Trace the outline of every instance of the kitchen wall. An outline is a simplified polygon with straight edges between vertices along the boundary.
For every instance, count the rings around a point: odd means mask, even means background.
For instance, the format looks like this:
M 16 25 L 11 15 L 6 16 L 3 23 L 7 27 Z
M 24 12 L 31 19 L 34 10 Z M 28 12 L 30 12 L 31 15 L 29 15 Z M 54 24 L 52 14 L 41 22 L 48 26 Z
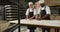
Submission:
M 4 11 L 4 6 L 0 5 L 0 20 L 4 19 L 4 13 L 3 15 Z
M 60 6 L 55 6 L 53 7 L 54 6 L 50 7 L 51 11 L 51 15 L 50 16 L 51 20 L 60 20 Z

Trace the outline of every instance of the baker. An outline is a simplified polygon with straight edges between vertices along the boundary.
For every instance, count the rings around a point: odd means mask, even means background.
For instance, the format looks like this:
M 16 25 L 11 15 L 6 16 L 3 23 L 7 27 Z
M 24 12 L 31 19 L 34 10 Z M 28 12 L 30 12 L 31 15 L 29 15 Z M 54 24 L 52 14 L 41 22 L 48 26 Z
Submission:
M 41 9 L 38 19 L 39 20 L 50 20 L 50 16 L 51 12 L 50 11 L 50 7 L 46 5 L 45 4 L 40 2 L 41 1 L 37 1 L 40 3 Z M 42 32 L 45 32 L 47 29 L 47 32 L 50 32 L 50 28 L 46 28 L 42 27 Z
M 29 2 L 28 4 L 29 8 L 27 10 L 25 16 L 26 14 L 26 19 L 29 19 L 30 20 L 34 18 L 34 11 L 33 2 Z M 34 32 L 35 28 L 36 27 L 28 26 L 28 30 L 29 28 L 30 32 Z

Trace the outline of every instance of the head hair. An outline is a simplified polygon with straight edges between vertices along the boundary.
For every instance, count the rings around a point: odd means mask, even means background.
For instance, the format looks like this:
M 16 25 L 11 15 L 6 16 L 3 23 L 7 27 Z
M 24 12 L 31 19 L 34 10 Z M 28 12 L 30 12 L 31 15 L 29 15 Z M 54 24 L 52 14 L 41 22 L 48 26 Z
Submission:
M 43 2 L 45 1 L 41 2 L 43 1 L 36 1 L 39 2 L 41 4 L 45 3 Z
M 38 2 L 38 1 L 34 3 L 36 4 L 40 3 Z
M 38 1 L 37 1 L 42 7 L 45 6 L 44 2 Z
M 33 2 L 29 2 L 28 5 L 33 4 Z

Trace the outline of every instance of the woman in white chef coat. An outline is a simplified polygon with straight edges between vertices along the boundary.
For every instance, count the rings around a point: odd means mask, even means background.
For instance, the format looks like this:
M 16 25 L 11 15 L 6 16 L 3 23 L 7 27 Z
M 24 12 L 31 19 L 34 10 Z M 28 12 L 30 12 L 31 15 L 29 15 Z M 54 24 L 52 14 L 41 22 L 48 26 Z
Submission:
M 33 14 L 34 16 L 34 9 L 33 4 L 34 3 L 30 2 L 28 3 L 29 7 L 26 12 L 26 18 L 31 20 L 32 19 L 34 18 Z M 29 32 L 34 32 L 35 28 L 35 27 L 28 26 L 28 29 L 31 31 Z
M 40 17 L 40 12 L 42 7 L 41 7 L 39 2 L 37 2 L 39 1 L 35 2 L 34 9 L 34 15 L 36 15 L 35 18 L 36 19 L 38 20 L 39 15 Z M 39 27 L 37 27 L 36 30 L 37 31 L 41 30 L 41 28 Z
M 51 12 L 50 11 L 50 7 L 46 5 L 43 4 L 39 1 L 41 8 L 42 6 L 38 19 L 41 20 L 50 20 L 50 16 Z M 47 29 L 47 32 L 50 32 L 50 28 L 46 28 L 42 27 L 42 32 L 45 32 Z
M 41 7 L 39 2 L 35 2 L 34 9 L 35 20 L 36 18 L 37 20 L 39 13 L 40 15 Z

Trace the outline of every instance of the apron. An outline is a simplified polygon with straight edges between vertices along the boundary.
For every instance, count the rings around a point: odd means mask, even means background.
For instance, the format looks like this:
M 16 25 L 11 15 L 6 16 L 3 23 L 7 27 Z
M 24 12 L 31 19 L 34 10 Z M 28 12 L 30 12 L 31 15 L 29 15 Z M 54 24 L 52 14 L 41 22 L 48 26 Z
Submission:
M 28 18 L 31 18 L 33 16 L 33 12 L 29 12 Z
M 33 16 L 33 12 L 28 11 L 30 12 L 29 13 L 28 18 L 31 18 Z M 36 29 L 36 27 L 27 26 L 29 27 L 27 28 L 31 30 L 32 29 Z
M 41 13 L 40 14 L 41 14 L 41 17 L 43 17 L 44 15 L 46 15 L 46 12 L 45 9 L 44 10 L 41 10 Z M 50 20 L 50 15 L 47 16 L 46 18 L 43 18 L 43 20 Z M 46 7 L 45 7 L 46 8 Z
M 46 13 L 45 9 L 43 10 L 41 10 L 41 17 L 42 17 L 47 14 Z M 42 32 L 45 32 L 46 29 L 48 32 L 50 32 L 50 28 L 42 28 Z M 44 20 L 50 20 L 50 15 L 49 15 L 45 18 L 42 19 Z

